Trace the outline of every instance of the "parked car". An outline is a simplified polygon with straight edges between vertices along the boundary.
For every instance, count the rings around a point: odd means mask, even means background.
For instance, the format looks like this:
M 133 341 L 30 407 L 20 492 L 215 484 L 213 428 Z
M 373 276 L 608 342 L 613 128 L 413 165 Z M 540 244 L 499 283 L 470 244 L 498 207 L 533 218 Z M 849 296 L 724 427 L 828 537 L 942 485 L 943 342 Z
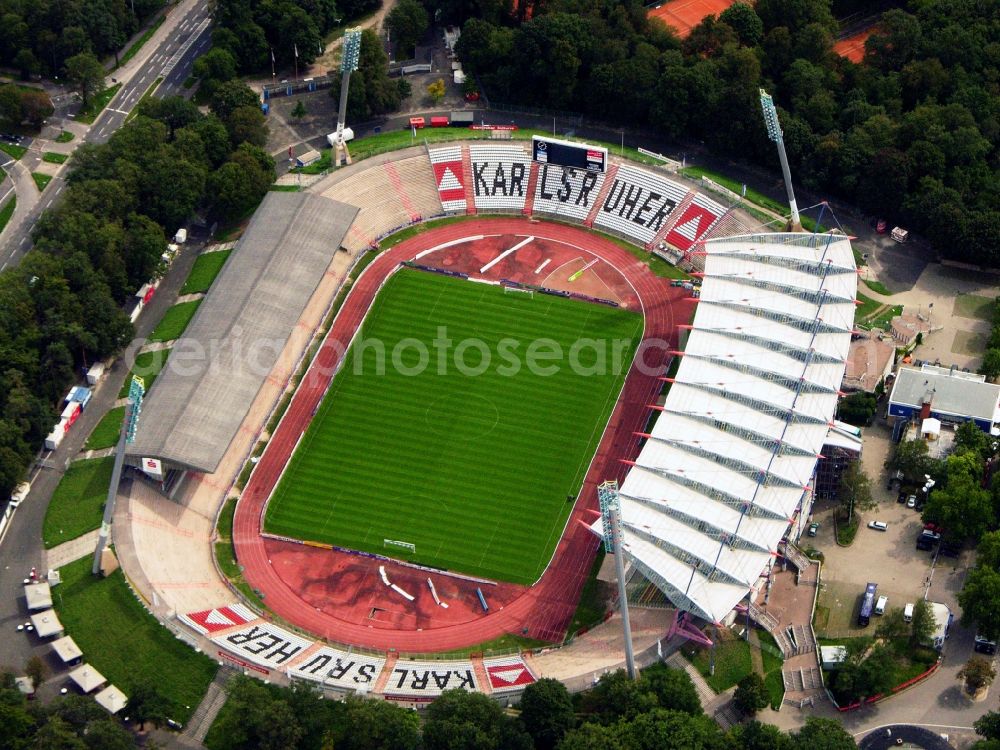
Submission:
M 974 651 L 991 655 L 996 653 L 997 647 L 996 641 L 990 640 L 985 636 L 978 634 L 975 636 L 974 647 Z
M 944 542 L 940 544 L 939 554 L 948 557 L 956 558 L 961 554 L 961 545 L 954 542 Z
M 887 531 L 887 523 L 885 522 L 875 520 L 871 521 L 867 524 L 868 528 L 884 532 Z
M 808 536 L 812 537 L 816 537 L 818 533 L 818 530 L 821 524 L 814 522 L 809 525 L 807 532 Z
M 906 507 L 911 509 L 915 508 L 916 504 L 916 495 L 909 495 L 906 501 Z
M 897 496 L 897 502 L 901 504 L 905 503 L 907 499 L 907 493 L 904 491 L 900 491 Z

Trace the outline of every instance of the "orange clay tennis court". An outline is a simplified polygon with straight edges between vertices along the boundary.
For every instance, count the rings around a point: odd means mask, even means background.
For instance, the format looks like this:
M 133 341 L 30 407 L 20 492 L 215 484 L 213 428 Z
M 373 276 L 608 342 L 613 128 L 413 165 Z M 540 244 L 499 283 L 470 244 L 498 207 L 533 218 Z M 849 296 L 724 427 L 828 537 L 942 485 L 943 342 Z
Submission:
M 865 30 L 837 42 L 834 47 L 835 53 L 856 63 L 861 63 L 864 57 L 865 51 L 865 43 L 867 39 L 873 32 L 874 28 L 869 28 Z
M 717 15 L 731 6 L 736 0 L 671 0 L 649 11 L 649 16 L 661 19 L 666 24 L 676 30 L 679 37 L 686 38 L 694 27 L 705 17 L 709 15 Z

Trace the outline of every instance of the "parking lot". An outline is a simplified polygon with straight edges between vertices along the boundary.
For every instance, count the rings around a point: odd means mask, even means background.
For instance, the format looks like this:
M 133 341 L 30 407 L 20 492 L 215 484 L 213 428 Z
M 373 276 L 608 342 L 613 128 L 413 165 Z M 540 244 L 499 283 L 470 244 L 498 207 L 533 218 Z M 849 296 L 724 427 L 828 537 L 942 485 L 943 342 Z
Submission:
M 932 570 L 934 551 L 916 550 L 915 542 L 923 527 L 919 513 L 896 500 L 898 491 L 887 489 L 888 473 L 883 464 L 891 452 L 888 429 L 879 420 L 864 432 L 863 465 L 872 482 L 872 494 L 878 501 L 878 508 L 861 513 L 861 524 L 853 543 L 847 547 L 836 545 L 833 516 L 836 502 L 818 502 L 812 518 L 820 523 L 818 537 L 802 539 L 802 545 L 810 543 L 824 553 L 825 561 L 815 623 L 817 635 L 821 637 L 847 637 L 873 633 L 878 618 L 867 628 L 858 628 L 856 620 L 861 595 L 867 582 L 877 582 L 879 595 L 889 596 L 888 608 L 902 608 L 907 602 L 916 602 L 929 589 L 927 599 L 947 604 L 957 616 L 957 595 L 964 579 L 968 551 L 958 558 L 940 557 Z M 887 531 L 872 530 L 866 525 L 873 520 L 886 522 Z

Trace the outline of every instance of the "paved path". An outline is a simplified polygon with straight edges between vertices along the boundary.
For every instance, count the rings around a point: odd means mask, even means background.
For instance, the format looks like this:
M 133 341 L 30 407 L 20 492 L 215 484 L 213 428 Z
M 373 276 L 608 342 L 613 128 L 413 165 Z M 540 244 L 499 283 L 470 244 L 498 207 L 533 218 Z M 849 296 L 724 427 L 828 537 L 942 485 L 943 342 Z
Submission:
M 76 538 L 63 543 L 47 551 L 46 556 L 46 569 L 56 569 L 92 554 L 96 547 L 100 531 L 96 529 Z

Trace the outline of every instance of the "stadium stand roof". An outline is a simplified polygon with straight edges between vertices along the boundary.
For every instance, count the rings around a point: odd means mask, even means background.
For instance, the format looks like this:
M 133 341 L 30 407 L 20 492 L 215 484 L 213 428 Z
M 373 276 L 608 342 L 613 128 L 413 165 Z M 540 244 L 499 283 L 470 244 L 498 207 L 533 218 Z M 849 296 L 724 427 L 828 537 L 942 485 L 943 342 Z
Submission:
M 708 241 L 704 247 L 705 268 L 700 300 L 681 362 L 658 420 L 619 490 L 624 549 L 635 569 L 660 588 L 676 607 L 712 622 L 721 622 L 757 584 L 801 504 L 832 422 L 853 328 L 857 279 L 850 241 L 842 235 L 778 233 L 740 236 Z M 598 519 L 591 529 L 601 534 L 602 522 Z
M 181 339 L 174 346 L 171 357 L 144 401 L 135 442 L 128 447 L 127 456 L 159 458 L 172 467 L 211 473 L 215 471 L 332 260 L 359 209 L 313 194 L 272 192 L 267 195 Z M 186 355 L 178 364 L 178 351 Z

